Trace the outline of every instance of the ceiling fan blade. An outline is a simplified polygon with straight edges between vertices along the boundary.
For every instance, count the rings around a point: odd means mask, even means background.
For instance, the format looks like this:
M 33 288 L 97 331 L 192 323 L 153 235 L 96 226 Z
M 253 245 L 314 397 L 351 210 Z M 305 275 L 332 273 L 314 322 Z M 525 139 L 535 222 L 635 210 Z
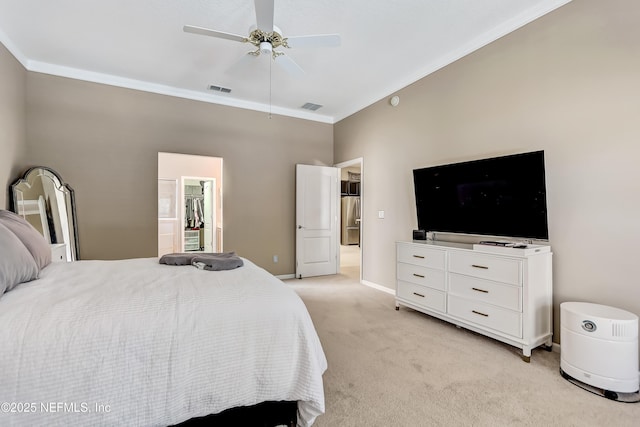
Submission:
M 305 73 L 303 69 L 288 56 L 283 54 L 276 57 L 275 60 L 276 64 L 279 66 L 292 76 L 295 77 L 302 77 Z
M 247 41 L 245 37 L 240 35 L 218 31 L 189 25 L 184 25 L 183 29 L 184 32 L 202 35 L 208 36 L 230 40 L 234 41 L 245 42 Z
M 288 46 L 292 48 L 305 47 L 335 47 L 341 45 L 341 38 L 339 34 L 325 34 L 321 35 L 294 36 L 286 38 Z
M 254 55 L 250 52 L 243 56 L 224 72 L 227 74 L 232 75 L 239 75 L 248 74 L 253 69 L 248 65 L 252 65 L 253 61 L 255 61 L 258 56 Z
M 268 33 L 273 31 L 274 27 L 274 0 L 254 0 L 257 24 L 257 28 L 263 31 Z

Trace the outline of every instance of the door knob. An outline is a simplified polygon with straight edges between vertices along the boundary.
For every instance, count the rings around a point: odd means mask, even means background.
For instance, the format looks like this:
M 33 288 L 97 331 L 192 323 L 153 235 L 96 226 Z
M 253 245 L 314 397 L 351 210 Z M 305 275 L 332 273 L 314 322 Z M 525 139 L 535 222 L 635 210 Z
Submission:
M 298 225 L 298 229 L 303 229 L 304 227 L 300 225 Z

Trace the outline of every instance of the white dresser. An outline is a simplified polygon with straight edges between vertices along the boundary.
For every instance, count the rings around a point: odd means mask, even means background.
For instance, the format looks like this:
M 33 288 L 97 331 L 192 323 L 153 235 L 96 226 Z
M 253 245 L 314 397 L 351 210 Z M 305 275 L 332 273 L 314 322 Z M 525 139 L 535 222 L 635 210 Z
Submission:
M 67 262 L 67 258 L 66 249 L 67 248 L 66 244 L 62 243 L 57 243 L 55 244 L 51 244 L 50 246 L 51 250 L 52 262 Z
M 200 251 L 200 230 L 184 230 L 184 251 Z
M 552 343 L 552 254 L 549 246 L 532 246 L 522 249 L 427 241 L 397 242 L 397 270 L 396 309 L 403 305 L 509 344 L 522 349 L 522 359 L 529 363 L 532 349 L 543 344 L 550 351 Z

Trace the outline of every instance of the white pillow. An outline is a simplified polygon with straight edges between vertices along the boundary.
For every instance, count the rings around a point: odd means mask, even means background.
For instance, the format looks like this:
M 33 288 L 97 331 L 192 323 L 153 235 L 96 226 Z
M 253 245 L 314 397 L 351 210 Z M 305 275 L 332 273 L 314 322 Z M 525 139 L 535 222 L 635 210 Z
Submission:
M 39 268 L 31 254 L 26 247 L 14 233 L 5 226 L 0 223 L 0 296 L 5 292 L 9 291 L 14 288 L 18 284 L 36 279 L 39 272 Z

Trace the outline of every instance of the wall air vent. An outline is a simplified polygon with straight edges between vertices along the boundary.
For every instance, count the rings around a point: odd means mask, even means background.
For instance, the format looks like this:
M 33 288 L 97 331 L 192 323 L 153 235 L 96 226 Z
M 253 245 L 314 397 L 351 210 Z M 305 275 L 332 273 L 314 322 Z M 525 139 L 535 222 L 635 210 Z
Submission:
M 310 111 L 315 111 L 322 107 L 322 105 L 306 102 L 303 106 L 300 107 L 303 109 L 312 110 Z
M 231 89 L 215 85 L 210 85 L 208 88 L 209 90 L 224 93 L 230 93 L 231 91 Z

